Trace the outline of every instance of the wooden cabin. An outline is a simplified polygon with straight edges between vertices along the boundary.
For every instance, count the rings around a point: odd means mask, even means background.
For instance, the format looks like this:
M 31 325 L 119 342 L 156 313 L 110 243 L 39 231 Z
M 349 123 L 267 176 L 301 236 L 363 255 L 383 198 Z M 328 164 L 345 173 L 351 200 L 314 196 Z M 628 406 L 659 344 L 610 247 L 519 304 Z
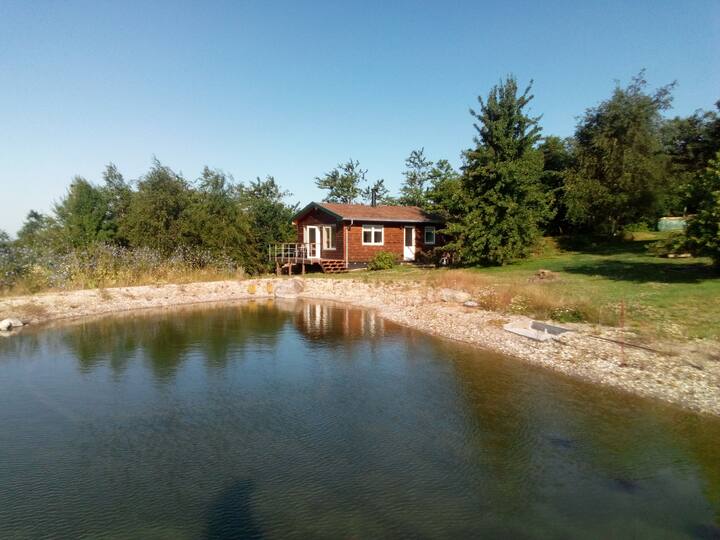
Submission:
M 312 202 L 293 216 L 293 224 L 297 230 L 297 241 L 292 244 L 282 244 L 270 247 L 269 257 L 276 262 L 278 269 L 285 265 L 291 272 L 293 264 L 308 264 L 317 264 L 326 272 L 344 271 L 351 268 L 363 267 L 379 252 L 392 252 L 400 261 L 415 262 L 420 252 L 432 251 L 439 243 L 440 238 L 437 232 L 444 225 L 441 219 L 414 206 L 393 206 Z

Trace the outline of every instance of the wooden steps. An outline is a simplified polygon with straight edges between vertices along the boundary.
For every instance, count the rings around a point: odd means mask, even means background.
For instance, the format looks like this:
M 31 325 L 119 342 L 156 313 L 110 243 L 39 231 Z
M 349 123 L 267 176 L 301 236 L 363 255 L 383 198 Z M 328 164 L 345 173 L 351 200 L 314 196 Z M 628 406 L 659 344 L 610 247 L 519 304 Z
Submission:
M 322 269 L 323 273 L 342 273 L 347 271 L 344 260 L 329 260 L 323 259 L 319 261 Z

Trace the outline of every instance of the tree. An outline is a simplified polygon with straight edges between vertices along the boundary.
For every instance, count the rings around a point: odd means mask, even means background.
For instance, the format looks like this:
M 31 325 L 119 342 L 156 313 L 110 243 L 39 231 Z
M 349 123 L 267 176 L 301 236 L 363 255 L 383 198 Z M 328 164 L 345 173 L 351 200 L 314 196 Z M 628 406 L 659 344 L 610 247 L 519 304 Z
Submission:
M 33 249 L 55 247 L 60 241 L 57 223 L 51 217 L 31 209 L 17 235 L 17 243 L 21 246 Z
M 71 247 L 86 247 L 97 242 L 108 242 L 114 235 L 114 227 L 110 219 L 106 194 L 83 178 L 78 176 L 74 178 L 65 197 L 54 208 L 57 222 L 62 229 L 62 235 Z
M 123 222 L 126 220 L 129 210 L 132 198 L 132 189 L 113 163 L 109 163 L 102 175 L 104 183 L 103 189 L 107 203 L 108 217 L 109 227 L 112 232 L 112 237 L 115 242 L 125 246 L 129 241 L 120 234 Z
M 569 219 L 594 231 L 615 235 L 628 225 L 642 221 L 654 222 L 660 214 L 660 204 L 666 180 L 667 162 L 660 138 L 661 112 L 670 107 L 672 84 L 659 88 L 652 96 L 646 92 L 647 83 L 641 71 L 626 88 L 616 87 L 611 98 L 586 111 L 576 130 L 577 150 L 577 165 L 567 181 L 565 199 Z
M 155 159 L 149 172 L 139 181 L 137 191 L 133 193 L 127 215 L 120 232 L 134 246 L 143 246 L 156 249 L 163 253 L 168 254 L 184 243 L 182 218 L 185 210 L 190 202 L 190 191 L 187 181 L 181 176 Z
M 698 189 L 704 195 L 700 202 L 696 216 L 690 220 L 686 233 L 689 245 L 696 254 L 710 256 L 716 265 L 720 267 L 720 151 L 716 153 L 715 159 L 710 161 L 705 173 L 700 176 Z
M 413 150 L 405 161 L 406 169 L 403 173 L 404 179 L 403 183 L 400 189 L 400 196 L 399 200 L 400 204 L 423 207 L 427 204 L 427 186 L 429 182 L 433 163 L 424 156 L 424 147 L 419 150 Z
M 268 244 L 290 242 L 295 238 L 296 231 L 291 222 L 292 217 L 297 210 L 297 205 L 288 205 L 283 201 L 292 194 L 280 188 L 273 176 L 267 176 L 264 180 L 257 178 L 247 186 L 238 186 L 237 196 L 242 210 L 248 217 L 255 235 L 260 243 L 258 247 L 264 254 Z
M 686 118 L 678 117 L 662 122 L 661 135 L 664 150 L 669 158 L 669 182 L 664 207 L 666 213 L 677 215 L 696 212 L 702 201 L 703 191 L 699 188 L 699 176 L 703 175 L 711 160 L 720 149 L 720 116 L 714 111 L 698 111 Z M 720 101 L 715 105 L 720 110 Z
M 571 138 L 565 139 L 555 136 L 549 136 L 544 138 L 538 148 L 543 156 L 543 170 L 539 180 L 549 198 L 549 202 L 553 210 L 554 216 L 546 225 L 545 230 L 550 233 L 559 234 L 566 233 L 569 227 L 566 214 L 567 210 L 564 203 L 565 182 L 568 173 L 574 165 L 574 152 L 573 148 L 574 142 Z
M 461 217 L 466 206 L 461 176 L 446 159 L 441 159 L 435 163 L 429 174 L 429 186 L 426 195 L 426 203 L 423 209 L 440 216 L 448 223 Z
M 393 197 L 389 195 L 389 190 L 384 183 L 384 179 L 379 179 L 371 185 L 366 187 L 361 190 L 361 199 L 368 204 L 372 203 L 373 191 L 375 192 L 375 200 L 378 205 L 393 205 L 398 202 Z
M 188 205 L 184 209 L 180 220 L 184 244 L 206 250 L 215 255 L 226 256 L 252 271 L 257 263 L 258 255 L 252 229 L 248 218 L 241 210 L 233 197 L 234 187 L 231 180 L 221 171 L 204 168 L 196 189 L 191 191 Z
M 351 204 L 362 194 L 361 185 L 365 183 L 367 170 L 363 170 L 360 166 L 359 161 L 354 161 L 350 159 L 345 163 L 340 164 L 322 177 L 316 177 L 316 185 L 321 189 L 329 190 L 323 201 L 328 202 Z
M 480 111 L 470 110 L 471 114 L 477 121 L 474 126 L 478 134 L 474 139 L 475 148 L 466 151 L 462 179 L 466 208 L 462 219 L 451 224 L 448 229 L 457 238 L 451 247 L 456 249 L 461 260 L 467 264 L 503 264 L 526 255 L 540 235 L 540 224 L 551 215 L 547 199 L 540 183 L 543 163 L 542 153 L 533 148 L 540 138 L 539 118 L 528 116 L 524 110 L 533 98 L 531 93 L 532 80 L 523 93 L 519 95 L 516 78 L 510 76 L 490 91 L 486 101 L 479 97 Z

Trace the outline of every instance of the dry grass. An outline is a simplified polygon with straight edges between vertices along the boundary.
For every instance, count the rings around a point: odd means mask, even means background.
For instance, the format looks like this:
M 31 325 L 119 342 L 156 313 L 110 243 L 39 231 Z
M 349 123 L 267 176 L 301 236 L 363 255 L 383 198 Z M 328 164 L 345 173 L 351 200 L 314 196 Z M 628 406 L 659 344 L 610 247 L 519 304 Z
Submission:
M 513 279 L 494 280 L 491 276 L 480 274 L 474 270 L 455 270 L 437 271 L 426 276 L 425 281 L 432 286 L 440 288 L 448 288 L 462 290 L 470 293 L 483 309 L 504 313 L 523 314 L 542 319 L 551 319 L 563 322 L 586 322 L 610 325 L 617 324 L 617 310 L 610 306 L 600 306 L 592 298 L 580 293 L 575 289 L 566 289 L 561 282 L 538 283 L 519 278 Z
M 22 319 L 28 319 L 41 318 L 47 315 L 48 311 L 45 306 L 34 302 L 29 302 L 20 304 L 13 306 L 12 310 L 15 315 Z

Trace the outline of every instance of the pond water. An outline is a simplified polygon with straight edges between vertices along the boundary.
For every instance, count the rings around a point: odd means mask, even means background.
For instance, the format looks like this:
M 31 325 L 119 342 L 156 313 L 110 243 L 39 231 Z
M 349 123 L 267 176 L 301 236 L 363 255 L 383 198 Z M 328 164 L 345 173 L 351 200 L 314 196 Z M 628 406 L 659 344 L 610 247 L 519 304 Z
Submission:
M 0 341 L 0 538 L 130 538 L 344 537 L 715 538 L 720 534 L 720 421 L 573 381 L 519 362 L 398 327 L 365 311 L 308 303 L 252 303 L 134 314 L 31 331 Z

